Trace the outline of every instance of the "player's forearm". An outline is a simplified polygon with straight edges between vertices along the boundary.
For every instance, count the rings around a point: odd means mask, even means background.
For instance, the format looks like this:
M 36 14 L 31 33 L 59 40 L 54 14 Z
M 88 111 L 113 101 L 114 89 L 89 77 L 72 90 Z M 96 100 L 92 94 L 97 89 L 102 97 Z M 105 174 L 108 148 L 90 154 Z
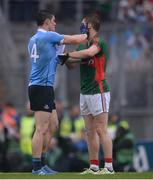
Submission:
M 81 59 L 73 59 L 69 58 L 67 61 L 67 62 L 72 64 L 73 63 L 80 63 L 81 61 Z
M 81 34 L 77 35 L 73 35 L 73 36 L 76 41 L 76 43 L 81 43 L 87 40 L 87 34 Z
M 86 51 L 82 50 L 84 51 L 81 51 L 77 52 L 79 51 L 70 52 L 69 55 L 70 58 L 75 58 L 79 59 L 91 57 L 90 56 L 88 53 L 88 51 Z
M 86 41 L 87 39 L 87 35 L 85 34 L 81 34 L 77 35 L 70 35 L 72 36 L 68 35 L 64 35 L 64 39 L 63 44 L 79 44 Z

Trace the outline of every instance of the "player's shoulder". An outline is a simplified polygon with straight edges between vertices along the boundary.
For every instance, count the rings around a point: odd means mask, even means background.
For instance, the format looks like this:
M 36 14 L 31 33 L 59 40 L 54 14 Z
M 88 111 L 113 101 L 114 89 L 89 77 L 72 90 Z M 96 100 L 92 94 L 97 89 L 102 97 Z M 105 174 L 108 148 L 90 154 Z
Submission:
M 97 36 L 99 35 L 95 36 L 92 40 L 92 44 L 102 45 L 105 44 L 105 41 L 103 37 L 101 36 Z
M 29 44 L 28 42 L 29 45 L 34 43 L 36 39 L 37 35 L 36 37 L 36 34 L 35 34 L 31 36 L 29 40 Z
M 37 34 L 38 33 L 34 34 L 30 37 L 30 40 L 32 40 L 36 38 Z
M 60 36 L 62 35 L 58 33 L 53 31 L 49 31 L 45 34 L 48 36 Z
M 106 43 L 105 39 L 101 36 L 100 35 L 99 41 L 100 43 L 105 44 L 106 44 Z
M 105 40 L 102 36 L 98 36 L 95 40 L 96 43 L 101 47 L 107 46 L 107 44 Z
M 106 43 L 103 37 L 101 36 L 95 36 L 93 40 L 93 42 L 100 43 Z

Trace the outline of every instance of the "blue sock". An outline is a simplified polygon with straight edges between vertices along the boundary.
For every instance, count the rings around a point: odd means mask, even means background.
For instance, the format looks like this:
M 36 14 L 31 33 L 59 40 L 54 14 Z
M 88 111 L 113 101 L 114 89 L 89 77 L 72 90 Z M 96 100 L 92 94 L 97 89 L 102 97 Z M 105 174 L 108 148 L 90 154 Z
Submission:
M 40 170 L 42 166 L 41 162 L 41 158 L 32 158 L 33 170 L 38 171 L 36 170 Z
M 46 161 L 47 153 L 42 153 L 41 158 L 42 166 L 45 166 L 46 165 Z

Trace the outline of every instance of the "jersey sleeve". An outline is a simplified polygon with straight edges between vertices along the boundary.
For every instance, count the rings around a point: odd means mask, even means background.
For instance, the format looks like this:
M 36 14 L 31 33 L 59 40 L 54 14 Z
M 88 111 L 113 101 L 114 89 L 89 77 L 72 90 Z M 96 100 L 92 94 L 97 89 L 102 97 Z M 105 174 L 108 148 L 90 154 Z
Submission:
M 105 56 L 105 58 L 109 59 L 108 58 L 108 47 L 105 41 L 102 41 L 102 45 L 101 45 L 102 47 L 102 51 Z
M 59 54 L 63 54 L 65 49 L 65 45 L 64 44 L 62 45 L 56 45 L 56 60 L 59 65 L 60 63 L 60 61 L 58 57 Z
M 56 45 L 56 56 L 60 55 L 58 54 L 63 54 L 65 49 L 65 44 L 61 45 Z
M 100 38 L 99 37 L 95 37 L 92 42 L 92 46 L 93 45 L 97 46 L 97 48 L 102 49 L 100 42 Z
M 58 34 L 60 33 L 52 32 L 47 32 L 47 40 L 51 43 L 60 44 L 61 41 L 64 40 L 64 35 Z

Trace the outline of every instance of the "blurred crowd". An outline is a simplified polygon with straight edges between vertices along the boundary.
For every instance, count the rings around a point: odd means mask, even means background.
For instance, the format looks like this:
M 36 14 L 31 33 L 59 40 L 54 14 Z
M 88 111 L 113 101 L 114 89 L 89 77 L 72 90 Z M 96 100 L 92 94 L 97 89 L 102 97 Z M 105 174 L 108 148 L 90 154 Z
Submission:
M 36 11 L 41 7 L 41 8 L 45 8 L 50 9 L 60 22 L 65 21 L 71 22 L 72 21 L 79 16 L 80 16 L 79 13 L 84 16 L 92 12 L 98 12 L 100 16 L 101 15 L 103 22 L 116 21 L 120 21 L 124 23 L 131 22 L 138 22 L 142 23 L 147 22 L 152 23 L 153 21 L 153 0 L 115 0 L 117 1 L 111 0 L 88 0 L 84 1 L 84 0 L 80 1 L 82 5 L 78 4 L 77 5 L 77 0 L 67 1 L 69 0 L 50 1 L 48 0 L 44 1 L 36 0 L 32 0 L 29 2 L 28 0 L 20 1 L 15 1 L 9 0 L 8 3 L 9 8 L 7 13 L 11 21 L 15 21 L 24 22 L 33 21 L 35 18 Z M 6 10 L 4 0 L 0 3 L 0 5 L 5 12 Z M 18 9 L 15 12 L 14 9 Z M 79 6 L 81 8 L 76 8 Z M 25 13 L 27 12 L 27 9 L 29 13 Z
M 83 170 L 83 168 L 88 167 L 88 151 L 86 141 L 86 132 L 83 119 L 80 115 L 79 105 L 75 105 L 68 108 L 64 108 L 61 101 L 57 101 L 56 105 L 59 121 L 59 129 L 55 137 L 50 143 L 50 150 L 48 154 L 47 163 L 53 168 L 61 172 L 79 172 Z M 14 106 L 10 103 L 6 103 L 6 104 L 0 107 L 0 171 L 8 172 L 17 172 L 22 171 L 27 172 L 31 171 L 31 139 L 35 127 L 34 122 L 33 112 L 29 110 L 29 106 L 27 106 L 25 114 L 19 114 Z M 135 151 L 135 139 L 133 134 L 130 129 L 127 121 L 120 118 L 119 113 L 115 113 L 110 115 L 110 120 L 108 129 L 109 133 L 113 140 L 114 144 L 114 166 L 116 171 L 128 171 L 134 170 L 132 165 L 133 159 L 133 155 Z M 103 165 L 103 155 L 102 151 L 100 152 L 101 166 Z
M 83 16 L 91 12 L 97 12 L 101 17 L 103 21 L 103 22 L 118 21 L 122 22 L 123 23 L 131 22 L 146 23 L 144 22 L 152 23 L 153 21 L 153 0 L 119 0 L 113 1 L 115 0 L 109 0 L 105 1 L 99 0 L 91 1 L 93 0 L 89 0 L 85 1 L 82 1 L 82 12 Z M 71 2 L 65 1 L 67 0 L 62 0 L 60 4 L 59 9 L 56 8 L 55 15 L 56 13 L 59 18 L 59 20 L 70 19 L 71 16 L 74 16 L 74 13 L 78 13 L 76 11 L 76 0 L 74 0 Z M 49 2 L 46 5 L 47 8 L 54 9 L 54 5 Z M 64 8 L 66 9 L 61 9 L 62 6 L 66 7 Z
M 153 23 L 153 0 L 120 0 L 119 4 L 118 19 L 119 20 L 125 23 L 130 22 L 138 22 L 142 23 L 146 22 Z

